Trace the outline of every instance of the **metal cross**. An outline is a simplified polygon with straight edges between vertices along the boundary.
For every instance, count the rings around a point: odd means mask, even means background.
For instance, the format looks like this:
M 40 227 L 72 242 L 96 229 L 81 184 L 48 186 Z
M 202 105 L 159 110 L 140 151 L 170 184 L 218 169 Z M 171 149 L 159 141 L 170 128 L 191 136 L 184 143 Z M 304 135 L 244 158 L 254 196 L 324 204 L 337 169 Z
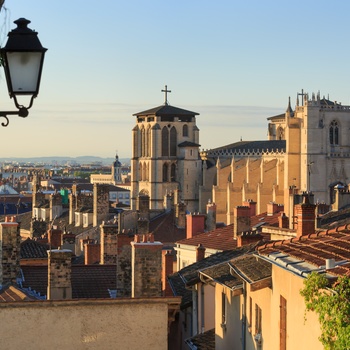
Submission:
M 165 105 L 168 105 L 167 95 L 168 91 L 170 94 L 171 90 L 167 90 L 167 85 L 165 85 L 165 90 L 161 90 L 161 92 L 165 92 Z

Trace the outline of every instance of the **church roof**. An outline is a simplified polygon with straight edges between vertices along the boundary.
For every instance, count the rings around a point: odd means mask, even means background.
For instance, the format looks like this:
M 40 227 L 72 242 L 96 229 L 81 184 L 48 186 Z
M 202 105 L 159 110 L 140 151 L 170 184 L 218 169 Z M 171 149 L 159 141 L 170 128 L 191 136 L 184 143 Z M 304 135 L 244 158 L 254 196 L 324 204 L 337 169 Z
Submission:
M 209 150 L 208 153 L 210 156 L 210 152 L 216 152 L 222 150 L 234 152 L 244 151 L 242 152 L 255 151 L 274 151 L 278 150 L 281 151 L 285 151 L 286 147 L 286 140 L 265 140 L 263 141 L 242 141 L 231 144 L 217 148 Z
M 199 147 L 202 145 L 193 142 L 187 141 L 185 141 L 181 143 L 177 146 L 180 147 Z
M 138 113 L 132 114 L 135 116 L 145 116 L 149 115 L 162 116 L 190 116 L 199 115 L 199 113 L 194 112 L 176 107 L 166 104 L 147 110 Z

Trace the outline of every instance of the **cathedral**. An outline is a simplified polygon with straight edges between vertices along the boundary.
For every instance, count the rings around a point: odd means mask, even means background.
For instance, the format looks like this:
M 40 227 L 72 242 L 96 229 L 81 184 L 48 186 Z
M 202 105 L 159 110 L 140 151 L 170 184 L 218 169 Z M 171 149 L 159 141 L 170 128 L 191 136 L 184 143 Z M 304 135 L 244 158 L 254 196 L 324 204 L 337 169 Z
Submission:
M 199 211 L 199 189 L 202 173 L 201 166 L 202 162 L 199 156 L 199 130 L 196 124 L 196 117 L 198 113 L 179 108 L 169 105 L 166 95 L 170 92 L 165 85 L 165 101 L 163 105 L 134 114 L 136 118 L 136 124 L 132 131 L 132 139 L 133 143 L 131 165 L 131 209 L 137 209 L 146 208 L 152 210 L 161 210 L 165 208 L 164 201 L 167 195 L 176 196 L 176 200 L 186 203 L 188 211 Z
M 187 206 L 187 210 L 204 213 L 209 200 L 217 205 L 217 221 L 229 224 L 233 222 L 233 209 L 248 201 L 256 202 L 256 214 L 265 212 L 268 203 L 272 202 L 282 205 L 287 216 L 293 216 L 292 209 L 299 195 L 304 192 L 312 192 L 314 201 L 331 205 L 334 200 L 334 186 L 347 186 L 350 172 L 350 143 L 348 130 L 350 126 L 350 106 L 343 106 L 341 103 L 320 97 L 320 93 L 310 95 L 303 92 L 297 94 L 296 105 L 292 108 L 290 98 L 285 113 L 267 118 L 268 124 L 268 139 L 261 141 L 242 141 L 205 151 L 199 151 L 199 130 L 196 124 L 197 113 L 170 106 L 166 96 L 164 105 L 136 114 L 136 125 L 133 130 L 132 187 L 132 202 L 135 210 L 142 201 L 151 209 L 164 209 L 164 197 L 168 194 L 175 194 Z M 169 92 L 166 87 L 165 96 Z

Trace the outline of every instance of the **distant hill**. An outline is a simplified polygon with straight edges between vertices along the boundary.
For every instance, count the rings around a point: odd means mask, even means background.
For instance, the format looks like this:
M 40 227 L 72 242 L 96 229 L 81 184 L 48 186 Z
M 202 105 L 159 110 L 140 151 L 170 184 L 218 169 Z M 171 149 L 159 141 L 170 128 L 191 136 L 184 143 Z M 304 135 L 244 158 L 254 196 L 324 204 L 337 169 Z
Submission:
M 22 158 L 18 157 L 4 158 L 0 158 L 0 162 L 9 162 L 14 163 L 12 162 L 25 163 L 33 163 L 37 164 L 39 163 L 53 165 L 64 165 L 68 163 L 72 164 L 76 163 L 81 165 L 84 164 L 89 164 L 98 162 L 104 165 L 111 165 L 115 159 L 114 157 L 108 158 L 99 157 L 93 156 L 81 156 L 77 157 L 59 156 L 52 156 L 50 157 L 34 157 Z M 130 164 L 130 158 L 118 159 L 122 163 Z

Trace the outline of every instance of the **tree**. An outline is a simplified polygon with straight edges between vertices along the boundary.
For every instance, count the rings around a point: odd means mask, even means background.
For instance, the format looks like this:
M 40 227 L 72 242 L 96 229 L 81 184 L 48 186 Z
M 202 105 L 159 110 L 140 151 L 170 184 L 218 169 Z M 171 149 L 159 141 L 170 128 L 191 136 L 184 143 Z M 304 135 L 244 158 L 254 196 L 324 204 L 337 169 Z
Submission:
M 339 350 L 350 349 L 350 276 L 345 276 L 339 277 L 336 282 L 331 285 L 329 280 L 323 275 L 313 272 L 308 277 L 304 282 L 304 287 L 299 293 L 304 297 L 307 311 L 312 311 L 317 312 L 321 328 L 321 334 L 320 339 L 326 350 Z

